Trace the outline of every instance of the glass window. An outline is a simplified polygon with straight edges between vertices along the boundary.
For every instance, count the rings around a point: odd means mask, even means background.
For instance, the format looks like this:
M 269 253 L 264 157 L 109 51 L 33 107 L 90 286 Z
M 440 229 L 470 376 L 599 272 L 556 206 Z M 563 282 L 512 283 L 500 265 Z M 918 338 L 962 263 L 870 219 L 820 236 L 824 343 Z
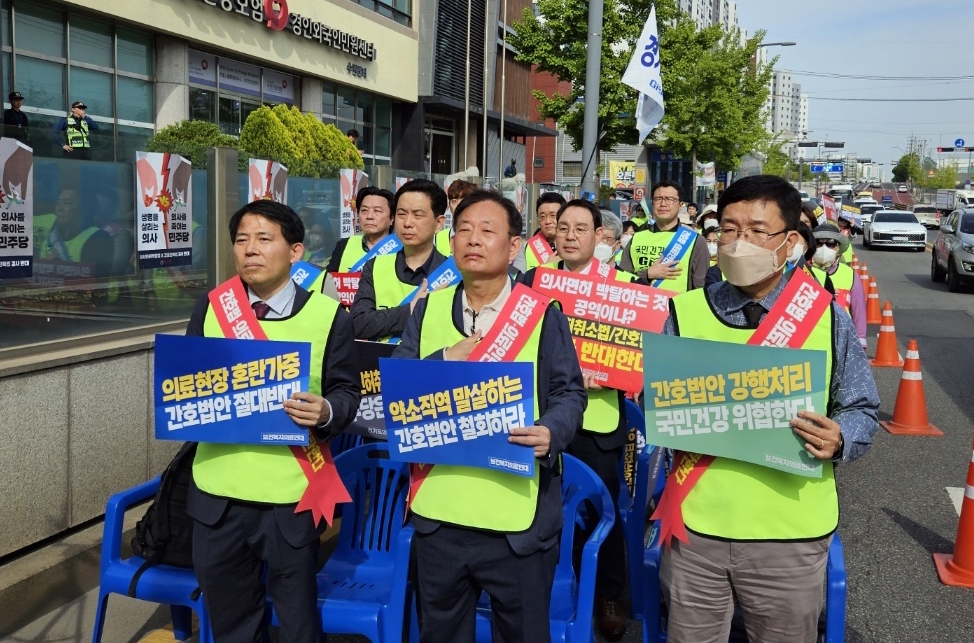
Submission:
M 391 134 L 389 130 L 384 128 L 379 128 L 376 130 L 375 153 L 376 156 L 380 156 L 391 157 Z
M 194 88 L 190 88 L 190 120 L 202 120 L 211 122 L 215 122 L 215 93 L 212 91 Z
M 398 13 L 397 12 L 396 18 L 396 22 L 402 25 L 407 27 L 411 26 L 411 18 L 408 16 Z M 381 162 L 376 164 L 382 164 Z
M 120 119 L 150 123 L 154 121 L 153 82 L 121 76 L 117 76 L 118 106 L 118 118 Z
M 336 115 L 335 106 L 336 90 L 334 85 L 328 84 L 323 84 L 322 91 L 323 96 L 322 101 L 322 113 L 328 116 L 332 116 Z
M 349 121 L 337 120 L 335 124 L 338 129 L 345 135 L 350 129 L 359 129 L 354 122 Z
M 235 136 L 239 136 L 240 130 L 240 115 L 241 107 L 240 100 L 232 97 L 221 97 L 219 99 L 219 120 L 218 124 L 222 132 Z
M 240 122 L 241 130 L 243 125 L 246 121 L 250 114 L 260 108 L 261 104 L 258 102 L 245 101 L 241 101 L 241 120 Z
M 323 116 L 322 118 L 322 122 L 326 124 L 335 124 L 336 122 L 335 117 Z
M 76 97 L 70 100 L 83 100 L 87 106 L 89 115 L 114 116 L 114 106 L 112 86 L 113 78 L 112 74 L 72 66 L 70 72 L 70 84 L 71 90 Z
M 111 26 L 84 18 L 71 17 L 69 36 L 70 57 L 71 61 L 78 61 L 106 67 L 112 67 L 112 41 Z
M 152 37 L 143 33 L 117 28 L 118 70 L 149 76 L 153 75 L 153 54 Z
M 146 141 L 154 134 L 152 128 L 147 128 L 119 125 L 117 129 L 118 134 L 116 142 L 116 157 L 119 162 L 135 162 L 135 152 L 144 150 Z M 196 250 L 194 247 L 194 255 Z
M 2 46 L 9 46 L 12 41 L 10 29 L 9 11 L 10 7 L 10 0 L 0 0 L 0 34 L 2 34 Z
M 373 99 L 370 95 L 359 93 L 357 96 L 356 121 L 362 123 L 373 123 Z
M 359 4 L 364 7 L 375 12 L 376 4 L 375 0 L 359 0 Z
M 65 98 L 64 79 L 64 73 L 65 65 L 18 55 L 16 58 L 17 90 L 24 94 L 26 102 L 32 106 L 57 110 L 67 110 L 67 102 Z
M 65 57 L 64 23 L 63 16 L 61 12 L 25 3 L 18 3 L 16 10 L 16 47 L 52 56 Z
M 2 67 L 3 81 L 2 96 L 5 97 L 14 90 L 13 85 L 13 80 L 11 66 L 11 54 L 5 52 L 2 55 Z
M 351 121 L 355 121 L 355 107 L 354 92 L 349 89 L 339 88 L 337 96 L 337 118 Z
M 374 103 L 375 109 L 375 124 L 380 127 L 391 127 L 391 103 L 386 100 L 377 98 Z
M 391 19 L 394 17 L 394 13 L 391 7 L 389 7 L 383 4 L 379 4 L 378 13 L 383 16 Z
M 407 14 L 407 15 L 411 13 L 410 8 L 410 0 L 395 0 L 395 7 L 397 11 Z

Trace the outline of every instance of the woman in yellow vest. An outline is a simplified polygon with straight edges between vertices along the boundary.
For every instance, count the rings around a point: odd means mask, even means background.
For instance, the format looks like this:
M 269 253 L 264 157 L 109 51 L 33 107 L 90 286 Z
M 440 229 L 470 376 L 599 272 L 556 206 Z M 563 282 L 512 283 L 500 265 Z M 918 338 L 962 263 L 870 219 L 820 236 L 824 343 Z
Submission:
M 549 643 L 549 607 L 562 525 L 559 456 L 572 440 L 585 407 L 585 393 L 567 322 L 556 306 L 549 306 L 515 360 L 535 363 L 535 426 L 511 429 L 509 441 L 533 448 L 537 461 L 533 478 L 481 468 L 435 465 L 428 470 L 413 498 L 412 511 L 420 632 L 423 643 L 473 643 L 473 621 L 477 598 L 482 590 L 490 595 L 495 627 L 507 643 Z M 512 202 L 492 192 L 477 191 L 462 202 L 455 214 L 454 255 L 463 278 L 462 284 L 437 291 L 418 303 L 394 357 L 466 360 L 480 339 L 489 334 L 513 289 L 507 268 L 520 249 L 521 216 Z
M 816 323 L 803 347 L 827 352 L 828 415 L 802 410 L 789 423 L 810 456 L 824 461 L 822 478 L 807 478 L 728 458 L 715 457 L 686 495 L 681 506 L 689 541 L 677 541 L 663 550 L 660 578 L 668 613 L 668 640 L 674 643 L 727 640 L 735 598 L 744 613 L 749 639 L 766 643 L 813 642 L 817 637 L 817 623 L 822 608 L 826 561 L 831 536 L 837 525 L 839 511 L 832 462 L 854 460 L 867 452 L 876 429 L 879 400 L 872 375 L 849 317 L 833 303 Z M 717 259 L 727 281 L 675 297 L 663 333 L 708 340 L 744 344 L 775 306 L 789 279 L 782 274 L 787 260 L 798 240 L 799 193 L 786 181 L 774 176 L 751 176 L 735 182 L 723 193 L 719 204 L 720 238 Z M 690 464 L 682 480 L 696 478 L 696 464 Z M 668 479 L 668 490 L 678 488 Z
M 392 232 L 395 195 L 391 191 L 368 186 L 359 190 L 355 200 L 361 233 L 338 241 L 326 267 L 326 272 L 346 272 L 380 241 Z
M 820 283 L 825 285 L 826 279 L 830 279 L 836 303 L 851 316 L 862 347 L 866 349 L 867 341 L 866 298 L 860 278 L 849 265 L 842 263 L 839 259 L 850 245 L 849 238 L 841 233 L 838 228 L 829 222 L 816 227 L 813 231 L 817 246 L 813 261 L 813 272 Z
M 294 511 L 309 484 L 300 464 L 287 446 L 237 445 L 200 442 L 195 456 L 192 483 L 187 498 L 187 512 L 194 520 L 193 545 L 194 567 L 209 615 L 215 642 L 260 641 L 266 621 L 265 592 L 270 595 L 280 620 L 282 641 L 319 641 L 321 630 L 315 576 L 319 531 L 310 511 Z M 290 266 L 302 257 L 304 226 L 290 207 L 266 199 L 249 204 L 232 216 L 229 223 L 237 274 L 242 280 L 259 325 L 269 339 L 311 342 L 311 363 L 309 392 L 293 393 L 283 408 L 299 428 L 314 432 L 321 442 L 339 433 L 355 418 L 361 392 L 350 317 L 333 299 L 296 287 L 290 278 Z M 195 306 L 186 335 L 224 337 L 217 314 L 204 295 Z

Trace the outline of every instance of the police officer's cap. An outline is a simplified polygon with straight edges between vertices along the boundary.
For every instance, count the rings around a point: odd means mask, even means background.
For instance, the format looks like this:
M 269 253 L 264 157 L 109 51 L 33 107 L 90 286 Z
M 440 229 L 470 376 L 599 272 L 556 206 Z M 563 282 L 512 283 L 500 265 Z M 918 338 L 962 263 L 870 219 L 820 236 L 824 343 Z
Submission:
M 71 107 L 74 108 L 80 108 L 86 111 L 87 107 L 87 106 L 84 102 L 80 101 L 75 101 L 77 102 L 72 103 Z
M 8 96 L 9 101 L 19 100 L 24 100 L 24 96 L 19 92 L 15 91 L 11 92 Z

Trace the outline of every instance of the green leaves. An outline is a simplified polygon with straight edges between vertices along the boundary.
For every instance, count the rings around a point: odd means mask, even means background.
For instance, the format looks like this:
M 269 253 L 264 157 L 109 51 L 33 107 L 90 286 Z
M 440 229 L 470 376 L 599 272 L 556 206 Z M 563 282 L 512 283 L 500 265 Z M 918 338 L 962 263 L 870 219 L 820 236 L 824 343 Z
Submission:
M 206 148 L 215 146 L 230 147 L 237 147 L 236 138 L 223 134 L 216 124 L 205 121 L 195 120 L 184 121 L 165 127 L 148 140 L 145 149 L 150 152 L 167 152 L 181 155 L 189 159 L 194 169 L 206 169 Z

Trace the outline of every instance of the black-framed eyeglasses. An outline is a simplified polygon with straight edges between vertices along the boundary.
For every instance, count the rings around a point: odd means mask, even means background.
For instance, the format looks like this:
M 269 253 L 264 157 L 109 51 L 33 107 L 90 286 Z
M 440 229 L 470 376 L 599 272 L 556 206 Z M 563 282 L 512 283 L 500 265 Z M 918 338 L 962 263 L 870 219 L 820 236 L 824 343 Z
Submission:
M 772 233 L 762 229 L 747 229 L 741 230 L 731 227 L 722 227 L 717 230 L 717 239 L 723 243 L 730 243 L 742 236 L 747 241 L 762 245 L 772 238 L 782 234 L 786 234 L 789 230 L 784 230 Z

